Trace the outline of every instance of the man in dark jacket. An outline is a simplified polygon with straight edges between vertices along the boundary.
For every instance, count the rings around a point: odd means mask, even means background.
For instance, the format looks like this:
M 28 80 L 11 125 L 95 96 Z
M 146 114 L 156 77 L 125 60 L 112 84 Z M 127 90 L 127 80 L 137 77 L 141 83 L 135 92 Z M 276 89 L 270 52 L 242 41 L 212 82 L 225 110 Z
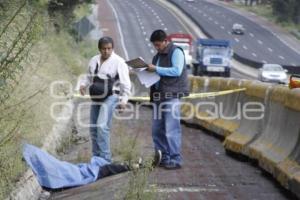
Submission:
M 153 104 L 152 134 L 154 145 L 156 150 L 162 150 L 162 160 L 160 165 L 166 169 L 176 169 L 181 168 L 182 164 L 181 147 L 181 136 L 180 113 L 180 98 L 189 95 L 189 88 L 186 65 L 185 64 L 185 59 L 183 50 L 167 40 L 167 34 L 162 30 L 157 30 L 152 33 L 150 40 L 158 52 L 153 58 L 152 63 L 148 65 L 148 71 L 156 73 L 160 76 L 160 81 L 153 85 L 150 90 L 150 97 Z

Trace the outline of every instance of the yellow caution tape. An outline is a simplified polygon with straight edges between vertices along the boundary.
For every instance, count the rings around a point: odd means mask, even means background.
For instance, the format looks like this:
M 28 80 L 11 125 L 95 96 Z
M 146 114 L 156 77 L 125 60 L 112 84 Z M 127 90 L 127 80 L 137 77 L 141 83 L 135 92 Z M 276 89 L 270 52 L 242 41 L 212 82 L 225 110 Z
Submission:
M 245 88 L 241 88 L 239 89 L 227 90 L 223 91 L 213 92 L 195 93 L 191 93 L 189 96 L 181 98 L 184 99 L 192 99 L 203 98 L 219 96 L 234 93 L 244 91 L 247 89 Z M 140 97 L 132 96 L 134 97 L 129 97 L 129 100 L 134 101 L 149 101 L 150 99 L 150 97 L 149 96 L 145 97 Z M 90 96 L 89 95 L 85 95 L 83 96 L 79 94 L 74 94 L 73 97 L 82 98 L 90 98 Z

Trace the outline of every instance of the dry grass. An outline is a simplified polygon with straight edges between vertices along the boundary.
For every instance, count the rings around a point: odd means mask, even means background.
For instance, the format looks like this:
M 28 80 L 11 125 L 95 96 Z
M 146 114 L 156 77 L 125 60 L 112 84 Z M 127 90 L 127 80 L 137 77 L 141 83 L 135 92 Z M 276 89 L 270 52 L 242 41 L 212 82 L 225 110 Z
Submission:
M 53 35 L 47 37 L 36 46 L 31 52 L 32 56 L 29 63 L 26 64 L 26 69 L 23 73 L 19 83 L 11 93 L 11 97 L 5 107 L 10 107 L 10 109 L 5 111 L 5 120 L 2 120 L 0 125 L 4 132 L 13 131 L 12 137 L 8 139 L 6 143 L 0 147 L 0 168 L 1 172 L 0 179 L 0 199 L 2 199 L 7 195 L 11 188 L 26 168 L 22 160 L 21 148 L 24 141 L 40 146 L 46 141 L 43 140 L 51 131 L 55 121 L 51 116 L 51 103 L 66 101 L 66 98 L 58 99 L 54 97 L 50 94 L 50 86 L 53 81 L 62 80 L 70 82 L 74 85 L 76 78 L 75 74 L 80 74 L 84 59 L 80 56 L 79 52 L 74 51 L 74 48 L 68 46 L 72 41 L 70 37 L 63 35 L 57 36 Z M 59 113 L 61 108 L 55 109 Z M 18 126 L 15 130 L 14 127 L 17 124 Z M 70 59 L 73 57 L 77 59 Z

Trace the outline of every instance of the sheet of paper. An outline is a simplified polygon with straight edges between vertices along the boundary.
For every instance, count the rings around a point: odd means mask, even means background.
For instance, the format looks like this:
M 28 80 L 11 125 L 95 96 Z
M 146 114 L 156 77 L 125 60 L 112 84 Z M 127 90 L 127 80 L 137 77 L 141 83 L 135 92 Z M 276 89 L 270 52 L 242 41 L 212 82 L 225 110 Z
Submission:
M 145 69 L 137 71 L 136 71 L 138 78 L 141 83 L 141 84 L 145 85 L 146 88 L 148 88 L 160 80 L 160 76 L 153 72 L 148 72 L 146 69 L 145 71 L 146 67 Z
M 140 58 L 137 58 L 127 61 L 127 65 L 131 66 L 132 68 L 136 73 L 140 82 L 147 88 L 148 88 L 160 80 L 160 76 L 157 74 L 153 72 L 148 72 L 146 69 L 148 68 L 144 66 L 148 65 L 147 64 L 142 57 L 138 57 Z

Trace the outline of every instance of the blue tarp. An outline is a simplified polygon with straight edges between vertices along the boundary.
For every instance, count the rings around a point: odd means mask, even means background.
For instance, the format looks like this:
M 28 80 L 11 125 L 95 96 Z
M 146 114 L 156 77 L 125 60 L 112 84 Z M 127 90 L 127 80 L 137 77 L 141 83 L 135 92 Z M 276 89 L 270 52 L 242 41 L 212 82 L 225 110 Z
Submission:
M 59 160 L 52 156 L 46 152 L 34 146 L 25 143 L 23 150 L 23 156 L 27 163 L 31 168 L 36 176 L 41 186 L 54 189 L 84 185 L 92 182 L 96 181 L 100 170 L 102 166 L 109 164 L 110 163 L 100 157 L 92 157 L 90 163 L 74 164 Z

